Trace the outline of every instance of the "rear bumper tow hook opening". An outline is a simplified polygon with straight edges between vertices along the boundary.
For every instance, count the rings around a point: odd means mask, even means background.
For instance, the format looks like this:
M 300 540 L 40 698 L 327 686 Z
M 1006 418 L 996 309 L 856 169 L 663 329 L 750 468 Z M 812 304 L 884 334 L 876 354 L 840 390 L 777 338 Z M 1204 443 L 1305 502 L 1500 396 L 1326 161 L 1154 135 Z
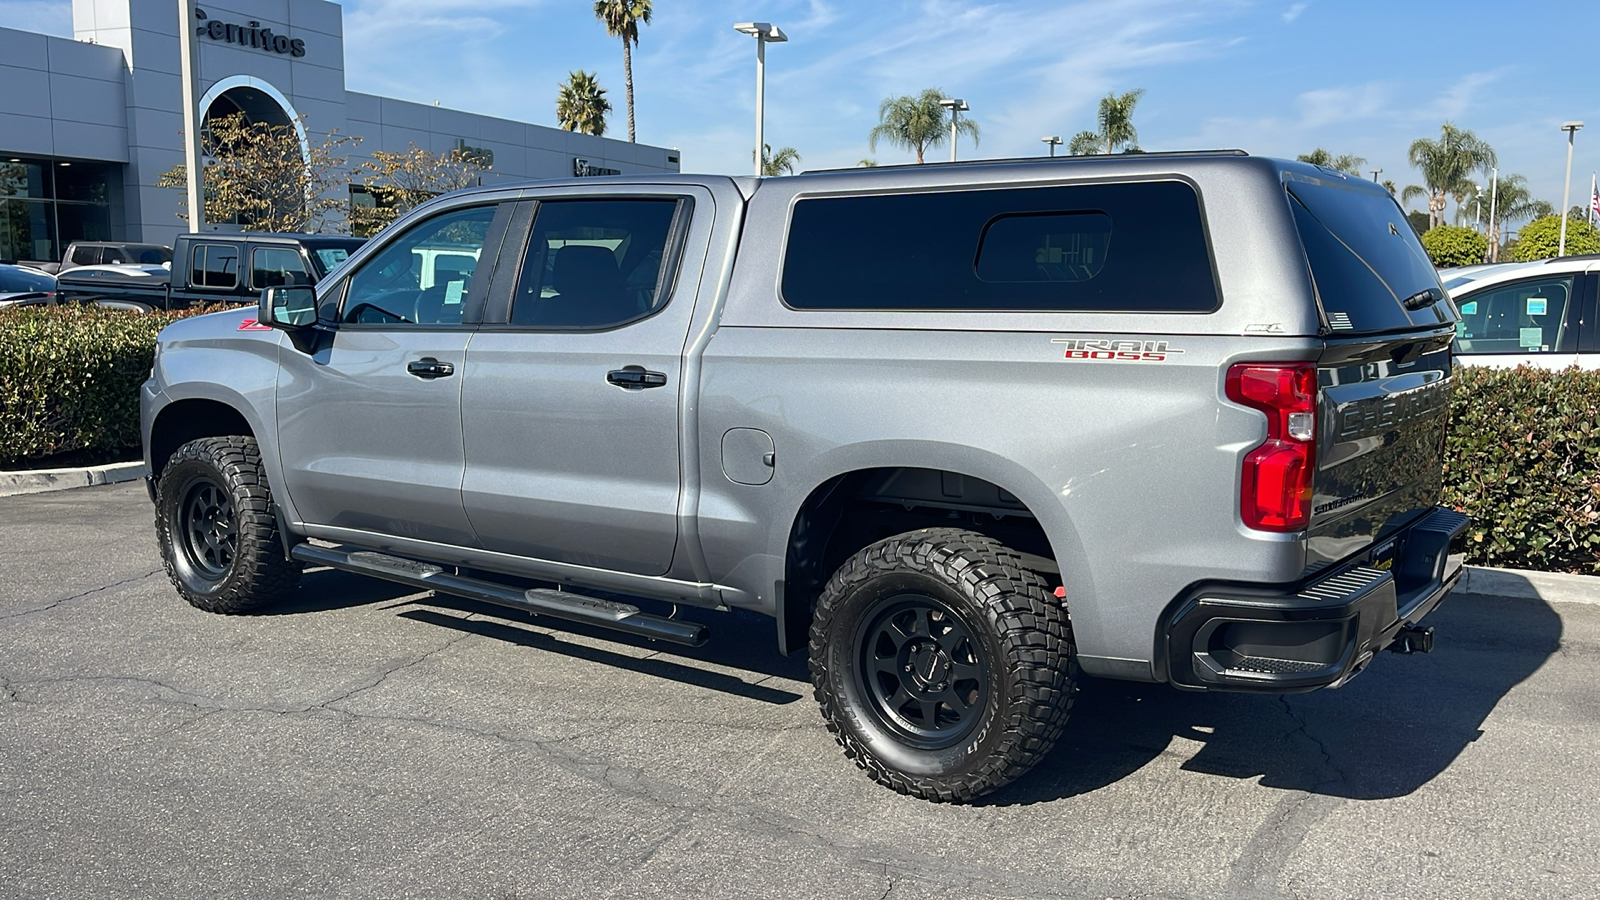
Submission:
M 1397 634 L 1387 649 L 1392 652 L 1403 654 L 1422 653 L 1432 652 L 1434 642 L 1434 626 L 1405 625 Z

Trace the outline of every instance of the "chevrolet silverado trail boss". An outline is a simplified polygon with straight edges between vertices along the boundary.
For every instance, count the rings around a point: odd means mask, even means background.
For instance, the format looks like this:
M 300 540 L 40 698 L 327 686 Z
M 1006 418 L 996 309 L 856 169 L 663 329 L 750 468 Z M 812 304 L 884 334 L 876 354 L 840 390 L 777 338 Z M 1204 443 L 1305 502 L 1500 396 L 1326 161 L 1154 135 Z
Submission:
M 760 611 L 775 618 L 779 653 L 806 651 L 821 712 L 847 755 L 879 783 L 932 800 L 966 801 L 1017 778 L 1042 758 L 1061 735 L 1081 673 L 1215 691 L 1295 692 L 1344 684 L 1384 649 L 1429 650 L 1433 632 L 1418 623 L 1458 581 L 1461 562 L 1448 551 L 1467 518 L 1438 505 L 1457 313 L 1401 211 L 1382 187 L 1332 171 L 1230 151 L 990 162 L 812 173 L 792 177 L 638 176 L 474 188 L 422 204 L 312 286 L 269 287 L 257 309 L 188 318 L 165 329 L 142 399 L 142 427 L 161 553 L 177 591 L 199 609 L 240 614 L 284 598 L 308 563 L 659 640 L 698 646 L 708 629 L 670 614 L 679 605 Z M 472 261 L 438 276 L 440 258 Z

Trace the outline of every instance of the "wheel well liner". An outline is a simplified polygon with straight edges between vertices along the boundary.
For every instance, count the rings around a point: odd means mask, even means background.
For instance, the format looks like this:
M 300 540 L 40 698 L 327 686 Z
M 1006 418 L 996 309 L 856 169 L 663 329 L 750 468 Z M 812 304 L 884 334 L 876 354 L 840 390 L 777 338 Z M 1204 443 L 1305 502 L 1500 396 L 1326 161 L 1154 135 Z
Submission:
M 149 453 L 152 476 L 158 479 L 175 451 L 188 442 L 199 438 L 238 435 L 254 437 L 253 431 L 245 417 L 233 407 L 219 401 L 206 399 L 187 399 L 174 402 L 160 411 L 151 427 Z
M 780 652 L 796 652 L 806 647 L 814 602 L 832 572 L 858 550 L 885 537 L 927 527 L 961 527 L 987 534 L 1023 553 L 1054 560 L 1048 539 L 1034 514 L 1013 494 L 988 480 L 947 470 L 910 467 L 880 467 L 837 474 L 814 489 L 794 515 L 786 547 L 784 578 L 780 591 L 778 624 Z M 1061 584 L 1057 575 L 1050 571 L 1039 573 L 1054 586 Z

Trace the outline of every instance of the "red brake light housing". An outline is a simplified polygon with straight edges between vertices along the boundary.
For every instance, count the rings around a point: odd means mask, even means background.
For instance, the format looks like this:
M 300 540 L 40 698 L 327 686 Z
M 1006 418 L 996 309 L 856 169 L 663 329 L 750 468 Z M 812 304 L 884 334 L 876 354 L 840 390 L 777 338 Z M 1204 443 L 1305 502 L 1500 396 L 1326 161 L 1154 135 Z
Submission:
M 1317 395 L 1317 372 L 1315 362 L 1247 363 L 1231 365 L 1226 376 L 1226 396 L 1236 403 L 1266 413 L 1268 428 L 1267 439 L 1247 454 L 1242 467 L 1240 510 L 1244 525 L 1253 529 L 1277 532 L 1293 532 L 1305 529 L 1309 524 L 1315 463 Z

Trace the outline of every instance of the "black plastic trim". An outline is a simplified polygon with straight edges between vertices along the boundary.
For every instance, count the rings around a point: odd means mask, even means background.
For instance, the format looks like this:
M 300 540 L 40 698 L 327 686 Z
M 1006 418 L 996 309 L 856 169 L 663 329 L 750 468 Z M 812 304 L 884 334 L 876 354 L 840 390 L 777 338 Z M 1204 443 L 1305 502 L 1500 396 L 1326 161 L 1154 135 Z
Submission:
M 1461 578 L 1461 562 L 1449 557 L 1450 544 L 1464 532 L 1470 520 L 1460 512 L 1436 507 L 1403 529 L 1353 557 L 1297 584 L 1271 585 L 1215 581 L 1194 584 L 1171 603 L 1158 631 L 1156 659 L 1160 677 L 1182 689 L 1283 693 L 1307 691 L 1342 684 L 1356 674 L 1406 626 L 1415 624 L 1434 609 Z M 1227 642 L 1232 626 L 1249 635 L 1248 644 L 1276 647 L 1280 655 L 1250 653 Z M 1328 652 L 1332 638 L 1337 638 L 1337 652 Z M 1283 642 L 1274 646 L 1274 634 L 1281 636 Z

